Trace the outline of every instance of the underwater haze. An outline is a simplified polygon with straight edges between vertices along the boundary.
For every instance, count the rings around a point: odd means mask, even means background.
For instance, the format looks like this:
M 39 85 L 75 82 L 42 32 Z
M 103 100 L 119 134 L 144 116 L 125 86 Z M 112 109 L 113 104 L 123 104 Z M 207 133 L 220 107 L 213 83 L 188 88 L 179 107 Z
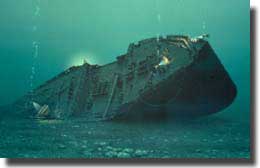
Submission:
M 0 106 L 10 104 L 28 92 L 71 66 L 82 64 L 84 59 L 90 63 L 103 65 L 115 61 L 117 56 L 127 53 L 128 44 L 160 35 L 187 35 L 193 37 L 205 34 L 210 34 L 209 42 L 237 87 L 237 96 L 234 102 L 229 107 L 213 116 L 222 119 L 220 123 L 215 118 L 206 120 L 204 129 L 213 121 L 213 125 L 202 133 L 192 134 L 192 128 L 201 129 L 200 122 L 184 125 L 184 132 L 188 132 L 186 137 L 175 128 L 177 134 L 168 136 L 178 136 L 183 137 L 176 140 L 181 149 L 176 149 L 180 155 L 167 154 L 170 156 L 183 157 L 189 156 L 191 142 L 187 142 L 181 150 L 182 138 L 201 136 L 202 141 L 194 144 L 204 143 L 211 144 L 211 140 L 206 134 L 216 127 L 221 127 L 216 135 L 217 143 L 229 141 L 222 146 L 212 155 L 212 151 L 206 152 L 202 149 L 196 149 L 198 155 L 190 155 L 192 157 L 216 157 L 221 158 L 221 156 L 240 158 L 250 158 L 249 142 L 250 106 L 250 11 L 249 0 L 203 0 L 197 1 L 189 0 L 81 0 L 67 1 L 63 0 L 0 0 L 0 7 L 0 88 Z M 125 129 L 132 131 L 135 138 L 141 137 L 139 134 L 148 135 L 149 128 L 142 128 L 138 125 L 122 126 L 112 124 L 106 131 L 120 132 Z M 159 131 L 151 133 L 154 137 L 163 129 L 168 126 L 158 128 L 154 126 L 148 127 Z M 64 144 L 57 147 L 60 151 L 58 157 L 63 157 Z M 223 149 L 233 143 L 237 143 L 235 149 L 225 150 Z M 103 124 L 96 125 L 88 125 L 90 129 L 103 128 Z M 47 152 L 38 156 L 56 157 Z M 224 134 L 230 127 L 236 127 L 230 133 Z M 83 157 L 80 153 L 72 154 L 67 156 Z M 20 156 L 7 152 L 4 156 Z M 138 146 L 139 138 L 130 148 Z M 160 141 L 165 141 L 167 135 L 162 135 Z M 156 153 L 153 156 L 164 157 L 164 154 Z M 155 146 L 161 143 L 150 140 Z M 32 157 L 34 153 L 30 155 L 20 155 L 24 157 Z M 29 126 L 21 124 L 25 127 L 24 130 L 29 130 Z M 238 139 L 225 139 L 225 137 L 233 137 Z M 221 139 L 221 134 L 226 135 Z M 39 128 L 44 130 L 46 126 Z M 55 126 L 64 128 L 67 126 Z M 128 142 L 122 140 L 122 144 Z M 148 153 L 153 150 L 147 149 Z M 165 149 L 169 147 L 165 144 Z M 58 133 L 53 130 L 54 134 Z M 138 134 L 135 130 L 139 130 Z M 9 134 L 1 132 L 5 135 Z

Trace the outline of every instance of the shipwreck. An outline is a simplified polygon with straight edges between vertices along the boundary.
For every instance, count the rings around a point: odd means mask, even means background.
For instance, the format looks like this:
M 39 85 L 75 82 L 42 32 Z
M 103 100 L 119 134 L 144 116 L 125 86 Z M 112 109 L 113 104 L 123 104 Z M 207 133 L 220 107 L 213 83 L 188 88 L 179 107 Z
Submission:
M 218 112 L 229 106 L 233 101 L 237 93 L 236 87 L 207 40 L 208 35 L 203 35 L 195 38 L 191 38 L 187 36 L 174 35 L 170 35 L 165 37 L 152 38 L 143 40 L 136 43 L 130 44 L 126 53 L 117 57 L 116 61 L 102 66 L 98 65 L 91 65 L 86 62 L 81 66 L 74 66 L 66 70 L 45 83 L 15 102 L 12 106 L 17 111 L 24 116 L 44 118 L 56 118 L 83 117 L 87 120 L 95 121 L 119 119 L 136 119 L 159 118 L 166 118 L 171 116 L 192 117 L 204 116 Z

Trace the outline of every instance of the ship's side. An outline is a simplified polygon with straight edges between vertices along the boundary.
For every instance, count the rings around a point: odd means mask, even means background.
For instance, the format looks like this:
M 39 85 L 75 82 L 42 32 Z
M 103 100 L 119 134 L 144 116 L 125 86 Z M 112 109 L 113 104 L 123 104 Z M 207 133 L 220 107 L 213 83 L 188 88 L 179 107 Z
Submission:
M 150 118 L 155 119 L 164 118 L 188 117 L 190 118 L 207 115 L 218 112 L 229 106 L 233 101 L 236 96 L 237 92 L 235 85 L 210 45 L 207 41 L 201 40 L 190 45 L 194 47 L 194 53 L 190 52 L 185 55 L 184 53 L 176 55 L 176 48 L 170 57 L 174 62 L 165 67 L 165 72 L 160 74 L 161 82 L 152 84 L 150 88 L 142 92 L 136 101 L 127 105 L 132 110 L 127 110 L 127 112 L 122 116 L 129 119 L 145 119 Z M 176 62 L 179 58 L 182 62 Z M 185 56 L 188 58 L 184 61 Z
M 170 115 L 195 116 L 208 114 L 216 112 L 228 106 L 232 101 L 236 94 L 235 86 L 207 41 L 203 40 L 203 37 L 195 39 L 191 39 L 185 36 L 169 36 L 165 37 L 147 39 L 130 45 L 126 54 L 117 57 L 117 61 L 111 63 L 103 66 L 85 64 L 81 66 L 71 68 L 39 87 L 32 92 L 16 102 L 15 105 L 20 108 L 22 113 L 26 112 L 33 117 L 36 113 L 31 104 L 35 102 L 48 105 L 50 109 L 52 117 L 59 118 L 66 118 L 72 116 L 83 116 L 89 120 L 105 120 L 124 117 L 125 118 L 131 118 L 166 117 Z

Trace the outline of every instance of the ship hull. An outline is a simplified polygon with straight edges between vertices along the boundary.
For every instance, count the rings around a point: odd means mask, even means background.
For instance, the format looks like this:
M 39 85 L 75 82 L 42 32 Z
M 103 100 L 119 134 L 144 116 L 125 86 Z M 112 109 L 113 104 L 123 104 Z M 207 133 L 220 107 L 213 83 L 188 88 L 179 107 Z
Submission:
M 235 85 L 208 42 L 198 53 L 197 59 L 190 65 L 188 67 L 182 68 L 172 75 L 166 80 L 160 83 L 157 87 L 150 90 L 141 95 L 137 101 L 126 104 L 121 108 L 123 114 L 115 118 L 117 119 L 122 118 L 131 120 L 144 119 L 156 119 L 183 118 L 193 118 L 212 114 L 220 111 L 231 105 L 237 94 L 237 90 Z

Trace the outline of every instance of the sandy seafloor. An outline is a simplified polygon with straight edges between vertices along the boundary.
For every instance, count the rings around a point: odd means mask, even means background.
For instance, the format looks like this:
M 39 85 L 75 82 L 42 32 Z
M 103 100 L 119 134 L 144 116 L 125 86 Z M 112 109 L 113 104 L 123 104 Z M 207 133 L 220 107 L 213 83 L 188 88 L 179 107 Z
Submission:
M 175 121 L 177 120 L 154 122 L 141 122 L 137 123 L 129 122 L 88 122 L 83 119 L 73 119 L 64 121 L 54 120 L 39 121 L 30 119 L 1 119 L 0 126 L 0 157 L 9 158 L 250 158 L 250 125 L 243 123 L 225 119 L 214 116 L 188 121 Z

